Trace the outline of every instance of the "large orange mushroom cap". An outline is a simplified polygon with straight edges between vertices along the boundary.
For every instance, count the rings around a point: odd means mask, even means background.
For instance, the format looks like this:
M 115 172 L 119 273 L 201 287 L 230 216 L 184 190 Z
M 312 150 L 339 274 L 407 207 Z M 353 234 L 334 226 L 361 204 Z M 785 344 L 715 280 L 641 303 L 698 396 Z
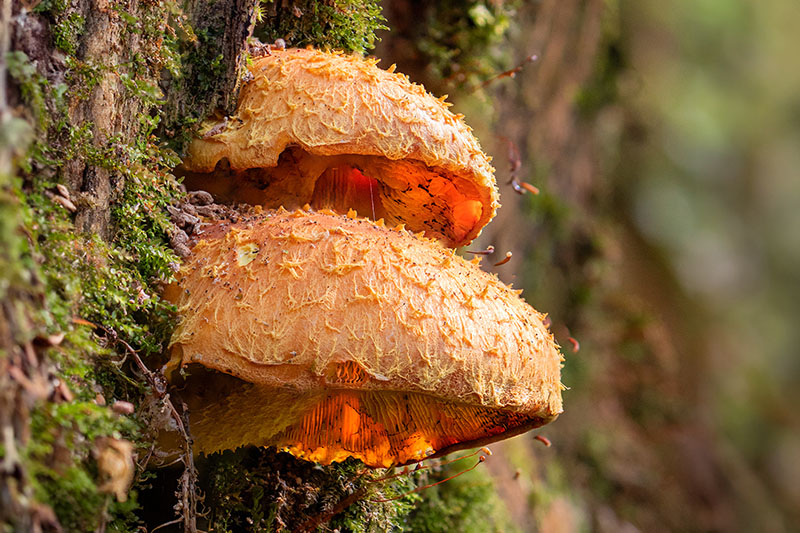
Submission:
M 371 466 L 399 465 L 512 436 L 551 421 L 561 412 L 560 353 L 540 314 L 496 278 L 433 241 L 365 220 L 326 212 L 278 211 L 250 217 L 236 223 L 220 222 L 204 225 L 192 254 L 167 296 L 177 304 L 182 320 L 172 339 L 173 365 L 189 366 L 191 430 L 198 450 L 207 453 L 248 444 L 273 446 L 324 464 L 354 456 Z M 226 383 L 209 385 L 192 369 L 193 365 L 231 376 Z
M 307 49 L 287 49 L 253 60 L 249 68 L 253 78 L 241 89 L 236 115 L 209 127 L 203 136 L 190 145 L 184 164 L 187 182 L 225 199 L 270 207 L 298 208 L 304 204 L 346 212 L 349 207 L 372 219 L 383 218 L 391 225 L 402 223 L 416 232 L 422 231 L 452 247 L 471 242 L 492 218 L 499 203 L 492 167 L 468 126 L 448 109 L 450 105 L 426 92 L 422 86 L 410 82 L 406 76 L 378 68 L 375 61 L 353 56 Z

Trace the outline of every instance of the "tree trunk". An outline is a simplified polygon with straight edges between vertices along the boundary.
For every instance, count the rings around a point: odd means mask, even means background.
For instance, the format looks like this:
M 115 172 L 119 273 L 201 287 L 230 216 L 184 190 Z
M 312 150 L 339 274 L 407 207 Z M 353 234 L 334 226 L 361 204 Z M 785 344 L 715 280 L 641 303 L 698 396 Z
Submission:
M 2 0 L 0 17 L 0 255 L 0 523 L 15 531 L 79 531 L 132 530 L 143 524 L 168 530 L 197 531 L 201 496 L 182 405 L 156 371 L 174 320 L 169 305 L 158 297 L 180 262 L 170 247 L 179 231 L 166 208 L 185 200 L 172 171 L 183 145 L 207 114 L 232 112 L 249 37 L 260 12 L 260 0 L 109 2 L 105 0 L 46 0 L 30 2 Z M 237 459 L 241 473 L 217 482 L 239 483 L 248 475 L 271 476 L 271 500 L 256 494 L 253 506 L 269 504 L 272 513 L 261 518 L 276 527 L 321 523 L 350 506 L 364 483 L 353 481 L 352 466 L 319 470 L 261 450 L 252 465 L 247 457 Z M 380 23 L 374 3 L 283 2 L 272 6 L 260 31 L 282 35 L 297 25 L 296 43 L 362 50 Z M 160 427 L 182 427 L 181 467 L 154 472 L 145 469 L 158 451 L 153 441 Z M 209 499 L 238 513 L 228 494 L 208 489 Z M 362 9 L 370 13 L 358 29 L 350 16 Z M 213 465 L 205 470 L 208 483 L 216 480 Z M 394 506 L 380 503 L 369 511 L 374 520 L 375 510 Z M 227 457 L 219 468 L 235 471 Z M 249 482 L 239 490 L 253 491 Z
M 93 365 L 109 365 L 97 360 L 127 331 L 158 327 L 153 315 L 164 311 L 163 303 L 142 311 L 140 303 L 158 298 L 157 287 L 175 260 L 165 245 L 171 231 L 163 210 L 179 187 L 170 173 L 169 153 L 152 135 L 160 117 L 162 130 L 179 130 L 218 106 L 231 106 L 247 39 L 252 32 L 255 0 L 231 0 L 211 3 L 157 3 L 133 1 L 113 4 L 104 0 L 22 2 L 3 0 L 0 23 L 0 119 L 3 129 L 0 163 L 2 248 L 0 281 L 0 425 L 4 453 L 0 474 L 0 521 L 16 531 L 104 529 L 118 514 L 111 499 L 115 482 L 130 482 L 132 456 L 117 434 L 127 423 L 106 405 L 116 399 Z M 71 404 L 99 410 L 86 420 L 110 419 L 106 430 L 86 431 L 80 415 L 61 417 L 60 410 Z M 141 218 L 131 224 L 113 213 L 132 198 L 143 202 Z M 87 481 L 82 487 L 58 486 L 58 477 Z M 150 272 L 136 267 L 137 261 L 161 261 Z M 111 300 L 122 298 L 121 318 L 116 321 Z M 211 76 L 203 59 L 210 57 L 220 66 Z M 148 237 L 152 242 L 124 242 L 136 235 Z M 137 399 L 135 393 L 120 394 L 119 401 Z M 193 54 L 198 60 L 182 65 L 182 57 Z M 71 364 L 83 368 L 77 374 L 63 368 Z M 113 466 L 113 449 L 119 455 L 117 468 Z M 125 486 L 114 495 L 125 500 Z M 104 291 L 117 283 L 118 294 Z M 75 261 L 89 263 L 73 269 Z

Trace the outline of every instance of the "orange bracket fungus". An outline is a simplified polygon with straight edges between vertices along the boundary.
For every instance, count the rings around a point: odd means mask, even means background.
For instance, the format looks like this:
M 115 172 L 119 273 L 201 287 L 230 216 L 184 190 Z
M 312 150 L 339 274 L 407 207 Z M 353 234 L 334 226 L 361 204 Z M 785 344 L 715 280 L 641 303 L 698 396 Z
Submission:
M 208 126 L 207 134 L 192 143 L 183 166 L 186 186 L 211 192 L 220 201 L 236 201 L 272 208 L 294 209 L 306 205 L 346 212 L 351 208 L 372 219 L 384 218 L 388 226 L 403 224 L 409 229 L 443 241 L 448 246 L 459 246 L 473 240 L 493 216 L 498 205 L 492 166 L 465 122 L 448 110 L 450 104 L 436 98 L 401 74 L 379 69 L 374 62 L 353 56 L 292 48 L 253 60 L 250 70 L 253 77 L 240 92 L 236 116 Z
M 253 204 L 231 220 L 206 219 L 196 227 L 191 254 L 166 296 L 177 304 L 181 321 L 172 338 L 170 369 L 184 368 L 184 389 L 196 451 L 207 453 L 249 445 L 271 446 L 324 465 L 354 456 L 373 468 L 401 465 L 510 437 L 552 421 L 561 411 L 560 354 L 542 315 L 524 302 L 514 290 L 455 253 L 453 247 L 469 243 L 494 214 L 498 200 L 492 170 L 467 126 L 440 101 L 398 74 L 379 69 L 373 61 L 311 50 L 284 50 L 252 61 L 252 80 L 242 89 L 237 114 L 192 144 L 183 168 L 188 188 L 209 190 L 220 201 Z

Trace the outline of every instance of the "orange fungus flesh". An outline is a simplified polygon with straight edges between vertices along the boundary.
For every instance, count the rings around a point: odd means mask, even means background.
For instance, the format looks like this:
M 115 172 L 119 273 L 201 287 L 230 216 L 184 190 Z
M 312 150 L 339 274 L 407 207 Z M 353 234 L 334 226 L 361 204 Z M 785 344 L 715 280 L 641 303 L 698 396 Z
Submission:
M 188 190 L 204 190 L 210 192 L 218 202 L 258 205 L 268 209 L 296 209 L 308 204 L 317 209 L 329 209 L 342 214 L 353 208 L 360 216 L 374 220 L 383 218 L 388 226 L 402 224 L 415 233 L 422 231 L 429 237 L 441 240 L 449 246 L 463 245 L 478 232 L 489 207 L 479 200 L 477 187 L 467 180 L 438 169 L 432 169 L 417 161 L 409 160 L 392 161 L 376 156 L 345 155 L 324 157 L 312 155 L 297 147 L 291 147 L 282 154 L 276 167 L 235 170 L 221 162 L 213 172 L 205 173 L 182 171 L 181 175 Z
M 375 179 L 365 175 L 356 168 L 344 166 L 327 169 L 319 178 L 315 185 L 311 205 L 316 209 L 330 209 L 337 212 L 346 213 L 351 209 L 355 210 L 360 216 L 375 220 L 385 217 L 385 212 L 380 196 L 380 183 Z

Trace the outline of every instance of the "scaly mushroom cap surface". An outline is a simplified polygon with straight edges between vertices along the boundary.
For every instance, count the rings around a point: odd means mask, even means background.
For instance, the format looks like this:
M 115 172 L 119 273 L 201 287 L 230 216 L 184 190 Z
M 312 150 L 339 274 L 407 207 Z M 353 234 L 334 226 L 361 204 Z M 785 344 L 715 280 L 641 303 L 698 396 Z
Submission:
M 524 302 L 515 291 L 437 242 L 366 220 L 331 213 L 279 210 L 234 223 L 218 222 L 204 226 L 193 252 L 167 296 L 177 304 L 182 319 L 172 339 L 173 365 L 190 365 L 188 383 L 194 382 L 191 427 L 197 450 L 208 453 L 249 444 L 273 446 L 324 464 L 354 456 L 372 467 L 398 465 L 505 438 L 549 422 L 561 412 L 560 355 L 541 314 Z M 193 363 L 236 377 L 227 385 L 207 385 L 192 371 Z
M 363 216 L 386 219 L 388 225 L 403 223 L 412 230 L 444 241 L 449 247 L 469 243 L 492 218 L 499 203 L 492 167 L 466 123 L 448 110 L 449 104 L 428 94 L 421 85 L 411 83 L 406 76 L 378 68 L 375 61 L 353 56 L 307 49 L 290 49 L 253 60 L 249 68 L 253 78 L 241 89 L 236 115 L 210 128 L 190 145 L 184 164 L 187 180 L 196 188 L 210 191 L 217 198 L 274 208 L 296 208 L 306 204 L 345 212 L 352 207 Z

